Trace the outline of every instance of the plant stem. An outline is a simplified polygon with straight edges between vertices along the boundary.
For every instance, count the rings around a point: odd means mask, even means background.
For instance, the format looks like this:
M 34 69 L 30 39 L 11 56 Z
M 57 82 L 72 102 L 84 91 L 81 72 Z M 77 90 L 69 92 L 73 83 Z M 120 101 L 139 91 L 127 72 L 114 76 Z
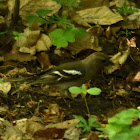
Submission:
M 90 118 L 90 116 L 91 116 L 87 102 L 86 97 L 84 97 L 86 108 Z
M 13 16 L 13 22 L 17 23 L 20 17 L 19 14 L 20 4 L 20 0 L 15 0 L 15 4 Z

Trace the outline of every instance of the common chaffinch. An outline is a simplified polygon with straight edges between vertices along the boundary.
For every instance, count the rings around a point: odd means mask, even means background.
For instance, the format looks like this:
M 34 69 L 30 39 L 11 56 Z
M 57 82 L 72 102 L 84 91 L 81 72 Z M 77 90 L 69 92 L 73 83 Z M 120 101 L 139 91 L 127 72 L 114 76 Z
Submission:
M 35 75 L 37 76 L 32 76 L 26 79 L 31 85 L 44 84 L 52 86 L 58 87 L 62 96 L 64 93 L 69 87 L 74 86 L 81 86 L 81 85 L 86 83 L 96 77 L 103 68 L 105 64 L 109 62 L 109 59 L 107 55 L 103 53 L 99 52 L 96 52 L 89 55 L 89 56 L 82 60 L 71 62 L 65 63 L 61 65 L 57 66 L 53 68 L 50 71 L 46 70 L 48 71 Z M 13 80 L 13 81 L 17 81 L 15 80 Z M 17 80 L 18 81 L 18 78 Z M 28 79 L 30 80 L 27 80 Z

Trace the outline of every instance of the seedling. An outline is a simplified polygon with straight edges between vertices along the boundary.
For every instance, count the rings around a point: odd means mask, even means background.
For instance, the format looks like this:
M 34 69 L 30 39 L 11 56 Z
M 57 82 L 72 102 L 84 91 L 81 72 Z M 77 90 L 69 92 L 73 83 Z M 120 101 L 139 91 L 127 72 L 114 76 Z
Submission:
M 32 23 L 36 21 L 37 22 L 39 22 L 45 24 L 49 23 L 56 24 L 63 27 L 71 27 L 75 26 L 71 23 L 71 20 L 67 19 L 67 15 L 65 15 L 61 17 L 57 14 L 51 15 L 53 16 L 48 16 L 47 20 L 46 18 L 45 18 L 48 14 L 52 12 L 52 10 L 37 10 L 36 12 L 37 16 L 33 15 L 28 16 L 27 20 L 28 20 L 29 23 Z
M 126 2 L 125 1 L 122 7 L 117 7 L 117 12 L 121 14 L 123 16 L 127 16 L 132 14 L 136 12 L 138 12 L 138 10 L 134 7 L 136 6 L 128 6 Z
M 140 133 L 140 125 L 138 125 L 132 126 L 133 122 L 134 121 L 138 120 L 140 117 L 140 111 L 135 109 L 127 109 L 129 110 L 125 110 L 117 114 L 113 117 L 108 119 L 108 123 L 106 127 L 107 132 L 110 138 L 110 140 L 129 140 L 127 139 L 131 140 L 135 140 L 136 136 Z
M 117 12 L 121 14 L 123 16 L 126 29 L 125 31 L 121 31 L 121 34 L 123 34 L 127 37 L 129 35 L 131 35 L 131 33 L 127 30 L 128 26 L 128 18 L 126 18 L 130 15 L 136 13 L 134 12 L 138 12 L 138 10 L 134 7 L 136 6 L 128 6 L 126 2 L 124 2 L 122 7 L 117 7 Z
M 61 17 L 57 14 L 55 14 L 49 18 L 49 22 L 52 23 L 54 23 L 60 26 L 65 27 L 74 27 L 74 26 L 71 22 L 73 21 L 69 19 L 67 19 L 67 15 L 65 15 Z
M 68 42 L 72 42 L 71 43 L 75 42 L 75 37 L 78 36 L 84 36 L 86 32 L 84 29 L 79 27 L 80 28 L 74 28 L 60 29 L 56 29 L 49 34 L 50 37 L 53 45 L 56 46 L 60 47 L 64 47 L 68 46 Z
M 72 42 L 71 43 L 75 42 L 75 38 L 78 36 L 84 36 L 86 32 L 87 31 L 83 28 L 75 28 L 73 24 L 72 25 L 71 20 L 67 19 L 67 15 L 65 15 L 61 17 L 59 15 L 55 14 L 50 17 L 47 18 L 49 19 L 45 19 L 44 17 L 51 12 L 53 11 L 51 10 L 40 10 L 36 11 L 36 12 L 38 16 L 34 16 L 34 15 L 28 17 L 28 22 L 31 23 L 36 21 L 40 22 L 44 24 L 48 23 L 51 24 L 56 24 L 63 28 L 61 29 L 56 29 L 50 33 L 49 34 L 50 37 L 53 45 L 56 46 L 60 47 L 64 47 L 68 46 L 68 42 Z
M 102 129 L 100 125 L 97 123 L 97 120 L 98 119 L 94 118 L 89 117 L 87 122 L 82 116 L 73 115 L 73 117 L 81 121 L 75 125 L 76 127 L 81 128 L 82 128 L 82 131 L 85 132 L 90 132 L 92 128 L 96 128 L 97 130 L 101 130 Z
M 125 35 L 127 38 L 130 34 L 131 36 L 131 32 L 126 29 L 125 31 L 121 31 L 121 34 Z
M 20 33 L 15 31 L 13 31 L 14 39 L 17 40 L 21 37 L 25 36 L 24 35 L 24 33 Z
M 37 16 L 33 15 L 28 16 L 27 21 L 30 23 L 32 23 L 36 21 L 44 24 L 48 23 L 48 22 L 45 18 L 46 15 L 52 12 L 52 10 L 37 10 L 36 12 Z
M 99 95 L 101 93 L 101 89 L 95 87 L 93 88 L 87 89 L 84 83 L 81 88 L 76 86 L 74 86 L 69 88 L 69 92 L 71 92 L 73 94 L 78 94 L 83 93 L 85 95 L 84 98 L 86 107 L 89 115 L 90 115 L 90 113 L 87 102 L 86 97 L 85 97 L 87 93 L 91 95 Z

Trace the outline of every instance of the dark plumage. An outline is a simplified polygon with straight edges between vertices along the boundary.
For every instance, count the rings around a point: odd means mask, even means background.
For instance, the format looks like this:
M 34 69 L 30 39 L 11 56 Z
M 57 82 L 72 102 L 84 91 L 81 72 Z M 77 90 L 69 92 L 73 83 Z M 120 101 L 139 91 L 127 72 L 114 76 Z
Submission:
M 96 77 L 103 68 L 105 64 L 109 62 L 109 59 L 107 55 L 103 53 L 99 52 L 94 52 L 96 53 L 93 53 L 84 59 L 79 61 L 71 62 L 67 63 L 57 66 L 54 68 L 52 70 L 41 73 L 38 75 L 27 78 L 30 84 L 33 85 L 44 83 L 44 84 L 58 87 L 60 90 L 61 94 L 63 94 L 65 90 L 72 86 L 80 86 L 85 83 L 86 83 Z M 12 80 L 14 81 L 18 81 L 18 79 L 16 80 Z

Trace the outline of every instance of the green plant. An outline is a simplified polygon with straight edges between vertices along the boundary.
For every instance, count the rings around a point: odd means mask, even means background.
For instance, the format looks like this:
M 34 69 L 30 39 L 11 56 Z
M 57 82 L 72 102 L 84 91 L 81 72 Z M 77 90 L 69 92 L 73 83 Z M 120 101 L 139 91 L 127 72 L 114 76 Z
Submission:
M 4 8 L 3 7 L 3 5 L 0 1 L 0 9 Z
M 73 94 L 78 94 L 83 93 L 85 95 L 84 98 L 86 107 L 89 114 L 90 116 L 90 113 L 87 102 L 86 97 L 85 97 L 87 93 L 91 95 L 99 95 L 101 93 L 101 89 L 95 87 L 93 88 L 87 89 L 84 83 L 82 86 L 83 87 L 79 87 L 75 86 L 69 88 L 69 92 Z
M 0 84 L 3 83 L 4 83 L 2 79 L 0 77 Z
M 79 87 L 75 86 L 69 88 L 69 91 L 73 94 L 77 94 L 84 93 L 86 96 L 87 93 L 91 95 L 99 95 L 101 93 L 101 89 L 95 87 L 93 88 L 87 89 L 84 83 L 82 86 L 83 87 Z
M 125 35 L 127 38 L 130 34 L 131 36 L 131 32 L 126 29 L 125 31 L 121 31 L 121 34 Z
M 82 128 L 82 131 L 85 132 L 90 132 L 92 128 L 96 128 L 97 130 L 101 130 L 102 129 L 100 125 L 97 123 L 97 120 L 98 119 L 94 118 L 89 117 L 87 122 L 82 116 L 73 115 L 73 117 L 81 121 L 75 125 L 76 127 L 81 128 Z
M 15 31 L 13 31 L 14 39 L 17 40 L 21 37 L 25 36 L 24 35 L 24 33 L 20 33 Z
M 31 15 L 27 17 L 27 21 L 30 23 L 32 23 L 36 21 L 44 24 L 48 23 L 48 22 L 45 18 L 46 15 L 52 12 L 52 10 L 37 10 L 36 12 L 37 16 L 35 15 Z
M 0 35 L 6 34 L 8 31 L 2 31 L 4 32 L 0 32 Z
M 140 125 L 135 125 L 137 126 L 133 125 L 133 123 L 134 121 L 140 119 L 140 111 L 135 109 L 127 109 L 129 110 L 125 110 L 117 114 L 113 117 L 108 119 L 108 123 L 106 127 L 107 132 L 109 136 L 110 140 L 135 140 L 136 137 L 139 132 L 140 134 Z
M 86 31 L 82 28 L 78 27 L 80 28 L 72 28 L 60 29 L 56 29 L 50 33 L 49 34 L 50 37 L 53 45 L 55 46 L 62 47 L 66 47 L 68 44 L 68 42 L 72 42 L 71 43 L 75 42 L 75 37 L 77 36 L 81 36 L 85 35 Z
M 71 43 L 75 42 L 75 38 L 78 36 L 84 36 L 86 32 L 87 31 L 83 28 L 75 28 L 73 24 L 72 25 L 71 20 L 67 19 L 67 15 L 65 15 L 61 17 L 57 14 L 55 14 L 50 17 L 48 17 L 48 19 L 43 18 L 48 14 L 52 12 L 52 10 L 40 10 L 36 11 L 36 12 L 38 16 L 32 15 L 33 16 L 28 16 L 28 22 L 31 23 L 36 21 L 40 22 L 44 24 L 50 23 L 51 24 L 56 24 L 62 27 L 62 29 L 56 29 L 50 33 L 49 34 L 50 37 L 53 45 L 55 46 L 62 47 L 66 47 L 68 44 L 68 42 L 72 42 Z
M 57 14 L 55 14 L 49 18 L 49 22 L 52 23 L 54 23 L 60 26 L 65 27 L 73 27 L 74 26 L 71 22 L 73 21 L 69 19 L 67 19 L 67 15 L 65 15 L 61 17 Z
M 136 6 L 128 6 L 126 2 L 124 2 L 122 7 L 117 7 L 117 12 L 121 14 L 123 16 L 127 16 L 136 12 L 138 12 L 138 10 L 134 7 Z

